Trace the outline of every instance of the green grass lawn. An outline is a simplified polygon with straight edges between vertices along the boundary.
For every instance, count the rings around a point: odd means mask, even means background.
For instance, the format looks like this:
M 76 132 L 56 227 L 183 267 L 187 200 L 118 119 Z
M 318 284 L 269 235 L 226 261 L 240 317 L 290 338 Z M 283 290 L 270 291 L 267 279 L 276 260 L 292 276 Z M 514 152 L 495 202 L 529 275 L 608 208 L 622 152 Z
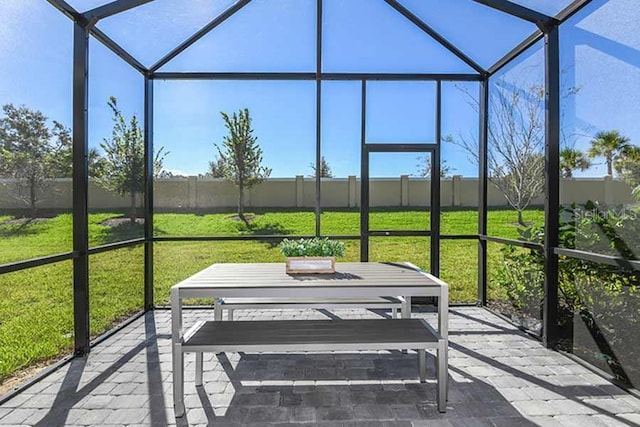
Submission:
M 16 371 L 37 362 L 47 360 L 71 352 L 73 331 L 72 262 L 66 261 L 0 276 L 0 382 Z M 143 303 L 143 246 L 139 246 L 90 255 L 90 299 L 92 336 L 97 336 L 141 308 Z M 168 304 L 170 286 L 215 262 L 280 262 L 284 259 L 270 241 L 210 241 L 206 242 L 157 242 L 154 249 L 155 301 L 158 305 Z M 249 228 L 226 213 L 200 215 L 194 214 L 155 214 L 154 228 L 156 236 L 204 236 L 270 234 L 311 235 L 315 229 L 314 213 L 310 211 L 296 212 L 266 212 L 258 214 Z M 40 222 L 22 223 L 7 223 L 12 217 L 0 216 L 0 264 L 70 251 L 72 247 L 72 217 L 67 213 Z M 450 284 L 450 302 L 475 302 L 477 291 L 477 241 L 443 240 L 441 244 L 441 277 Z M 429 238 L 378 237 L 370 239 L 370 261 L 408 261 L 429 270 Z M 92 247 L 143 236 L 143 229 L 141 225 L 109 227 L 102 224 L 104 220 L 118 216 L 111 212 L 90 215 L 90 243 Z M 371 228 L 380 230 L 428 229 L 429 213 L 422 211 L 373 211 L 370 218 Z M 358 211 L 324 211 L 321 217 L 321 234 L 334 235 L 359 235 L 360 215 Z M 442 234 L 477 234 L 477 212 L 469 210 L 443 211 L 441 218 Z M 488 216 L 492 232 L 503 237 L 517 238 L 516 212 L 504 209 L 491 211 Z M 343 261 L 358 261 L 360 248 L 358 240 L 345 240 L 347 250 Z M 533 209 L 525 213 L 525 220 L 541 223 L 544 214 L 541 210 Z M 489 265 L 498 265 L 501 255 L 498 250 L 491 250 Z M 501 290 L 491 289 L 495 295 Z

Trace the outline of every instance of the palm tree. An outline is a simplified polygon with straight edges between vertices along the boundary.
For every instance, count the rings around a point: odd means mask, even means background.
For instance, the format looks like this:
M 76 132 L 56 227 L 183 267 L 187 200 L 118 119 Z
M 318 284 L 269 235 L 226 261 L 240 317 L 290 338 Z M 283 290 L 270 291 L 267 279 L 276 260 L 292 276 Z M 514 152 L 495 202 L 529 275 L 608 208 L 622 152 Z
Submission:
M 597 133 L 591 143 L 591 147 L 588 152 L 588 156 L 591 158 L 601 156 L 605 158 L 607 166 L 607 174 L 611 176 L 613 173 L 613 162 L 626 148 L 630 139 L 627 137 L 622 135 L 616 130 L 609 131 L 602 131 Z
M 572 148 L 566 148 L 560 151 L 560 165 L 562 176 L 565 178 L 572 178 L 573 174 L 573 171 L 578 170 L 583 171 L 587 169 L 591 166 L 591 163 L 582 151 Z

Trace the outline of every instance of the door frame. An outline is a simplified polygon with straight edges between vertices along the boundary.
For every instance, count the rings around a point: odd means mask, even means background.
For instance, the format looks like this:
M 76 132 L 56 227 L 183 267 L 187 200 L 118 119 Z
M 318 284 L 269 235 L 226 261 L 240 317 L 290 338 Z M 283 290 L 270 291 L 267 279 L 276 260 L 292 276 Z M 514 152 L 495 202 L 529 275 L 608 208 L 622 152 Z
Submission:
M 395 236 L 409 237 L 414 236 L 430 237 L 430 273 L 439 277 L 440 235 L 440 148 L 438 144 L 407 143 L 366 143 L 362 145 L 361 158 L 360 220 L 360 260 L 366 263 L 369 259 L 369 236 L 380 236 L 384 237 Z M 430 230 L 375 231 L 369 229 L 370 199 L 370 153 L 429 153 L 431 161 L 431 172 L 430 180 L 431 184 L 430 211 Z

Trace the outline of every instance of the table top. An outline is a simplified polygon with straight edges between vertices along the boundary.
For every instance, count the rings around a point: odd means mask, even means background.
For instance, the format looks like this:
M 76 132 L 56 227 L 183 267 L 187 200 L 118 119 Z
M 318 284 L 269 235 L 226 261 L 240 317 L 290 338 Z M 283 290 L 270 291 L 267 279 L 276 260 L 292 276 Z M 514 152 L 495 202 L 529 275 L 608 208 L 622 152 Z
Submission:
M 348 262 L 344 263 L 336 263 L 336 272 L 325 274 L 286 274 L 284 263 L 227 263 L 215 264 L 197 273 L 174 286 L 174 288 L 189 289 L 217 288 L 221 289 L 238 288 L 270 288 L 321 287 L 325 288 L 329 286 L 352 287 L 400 287 L 404 288 L 415 287 L 447 287 L 446 283 L 408 263 Z

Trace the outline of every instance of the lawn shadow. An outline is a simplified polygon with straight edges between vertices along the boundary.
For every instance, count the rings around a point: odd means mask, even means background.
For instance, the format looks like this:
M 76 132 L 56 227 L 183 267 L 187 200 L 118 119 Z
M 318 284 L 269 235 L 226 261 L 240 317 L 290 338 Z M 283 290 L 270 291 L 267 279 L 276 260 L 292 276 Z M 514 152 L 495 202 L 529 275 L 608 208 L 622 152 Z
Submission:
M 258 239 L 258 241 L 268 244 L 271 249 L 277 247 L 281 239 L 275 236 L 291 235 L 292 230 L 288 229 L 281 224 L 276 222 L 255 224 L 250 222 L 246 224 L 240 221 L 237 225 L 238 233 L 241 235 L 266 236 L 264 239 Z M 268 236 L 274 236 L 273 238 L 269 238 Z
M 104 243 L 107 244 L 140 238 L 144 237 L 144 220 L 137 219 L 136 223 L 132 223 L 128 220 L 111 225 L 100 224 L 107 228 L 107 235 Z
M 39 224 L 47 220 L 49 218 L 16 218 L 0 223 L 0 236 L 8 238 L 19 236 L 36 235 L 40 232 L 32 226 Z

